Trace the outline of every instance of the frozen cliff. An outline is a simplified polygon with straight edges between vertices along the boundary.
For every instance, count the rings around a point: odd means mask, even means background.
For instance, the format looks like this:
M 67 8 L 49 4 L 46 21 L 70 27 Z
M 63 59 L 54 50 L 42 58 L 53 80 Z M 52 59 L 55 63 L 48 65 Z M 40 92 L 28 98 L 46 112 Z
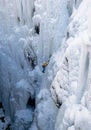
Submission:
M 91 15 L 90 11 L 91 7 L 91 0 L 55 0 L 57 1 L 49 0 L 0 0 L 0 130 L 90 130 L 91 128 L 91 75 L 91 70 L 90 66 L 91 62 L 91 51 L 90 53 L 91 45 Z M 45 68 L 45 70 L 43 70 L 42 66 L 45 61 L 48 64 Z

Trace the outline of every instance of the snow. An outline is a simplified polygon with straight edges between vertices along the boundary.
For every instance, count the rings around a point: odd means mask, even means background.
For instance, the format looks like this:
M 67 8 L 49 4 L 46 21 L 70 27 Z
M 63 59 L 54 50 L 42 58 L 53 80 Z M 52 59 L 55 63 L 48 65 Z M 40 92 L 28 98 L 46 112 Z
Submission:
M 38 106 L 37 104 L 36 116 L 37 114 L 36 119 L 37 117 L 36 121 L 37 119 L 37 124 L 38 128 L 44 130 L 49 130 L 47 129 L 52 130 L 54 130 L 56 116 L 57 114 L 57 110 L 58 110 L 53 101 L 51 97 L 50 98 L 50 93 L 49 92 L 45 87 L 43 90 L 42 89 L 38 95 L 37 100 Z M 42 122 L 41 120 L 42 118 Z
M 32 123 L 33 117 L 33 112 L 32 114 L 31 110 L 19 110 L 21 111 L 17 111 L 15 115 L 15 121 L 13 125 L 12 129 L 17 130 L 19 129 L 20 130 L 28 129 L 31 123 Z M 27 115 L 27 116 L 26 117 L 26 115 Z
M 78 129 L 76 130 L 81 129 L 82 130 L 89 129 L 91 126 L 90 127 L 91 124 L 90 119 L 91 121 L 90 116 L 90 114 L 88 110 L 84 107 L 83 106 L 74 104 L 75 105 L 70 106 L 72 105 L 69 105 L 69 108 L 67 108 L 63 117 L 61 115 L 62 120 L 62 122 L 60 118 L 60 120 L 62 123 L 61 122 L 60 127 L 56 125 L 56 130 L 60 130 L 65 129 L 63 130 L 69 129 L 73 129 L 71 130 Z M 61 114 L 63 108 L 62 107 L 60 114 Z M 58 117 L 59 119 L 59 116 Z
M 76 130 L 80 129 L 83 130 L 87 129 L 90 130 L 91 119 L 90 118 L 90 75 L 90 28 L 90 18 L 88 18 L 89 7 L 88 6 L 88 11 L 85 12 L 85 9 L 87 9 L 87 5 L 89 6 L 90 2 L 91 1 L 85 1 L 83 0 L 83 1 L 76 12 L 73 12 L 72 16 L 71 17 L 72 20 L 68 28 L 69 32 L 69 38 L 67 42 L 68 46 L 65 53 L 68 59 L 68 66 L 66 70 L 67 72 L 67 69 L 69 73 L 68 78 L 69 79 L 68 83 L 68 88 L 66 88 L 66 91 L 68 91 L 68 97 L 63 101 L 62 102 L 57 118 L 56 124 L 55 126 L 55 130 L 68 130 L 73 129 L 71 130 Z M 59 90 L 64 89 L 64 85 L 61 85 L 61 89 L 59 85 L 63 83 L 62 82 L 58 82 L 66 75 L 62 74 L 62 69 L 64 69 L 64 68 L 61 64 L 61 68 L 58 71 L 56 75 L 52 84 L 54 85 L 53 89 L 51 90 L 54 98 L 54 101 L 57 100 L 57 96 L 56 98 L 55 95 L 59 96 L 63 94 L 63 90 L 59 95 Z M 87 107 L 88 105 L 86 104 L 89 104 L 89 107 Z M 89 28 L 86 27 L 89 25 Z M 67 82 L 66 80 L 65 87 Z M 63 111 L 63 115 L 61 114 Z M 82 21 L 86 20 L 85 21 L 85 22 Z M 64 97 L 63 95 L 62 98 Z M 60 77 L 59 75 L 60 73 Z M 88 80 L 89 78 L 89 82 Z M 58 88 L 58 92 L 57 90 Z M 56 90 L 56 94 L 55 92 Z M 88 98 L 87 96 L 88 94 Z

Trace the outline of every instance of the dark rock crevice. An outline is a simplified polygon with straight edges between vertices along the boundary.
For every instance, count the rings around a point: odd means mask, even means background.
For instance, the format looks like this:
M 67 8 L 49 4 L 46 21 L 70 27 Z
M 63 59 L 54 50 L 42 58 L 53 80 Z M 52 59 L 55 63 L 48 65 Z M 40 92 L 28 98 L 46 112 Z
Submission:
M 33 98 L 30 96 L 28 100 L 27 105 L 28 108 L 32 108 L 35 109 L 35 98 Z

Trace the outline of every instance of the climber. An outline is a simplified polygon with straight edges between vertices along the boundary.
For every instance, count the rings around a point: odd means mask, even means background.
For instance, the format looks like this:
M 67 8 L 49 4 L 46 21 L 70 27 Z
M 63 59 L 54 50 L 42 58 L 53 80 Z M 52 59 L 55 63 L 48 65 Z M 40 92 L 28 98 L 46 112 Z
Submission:
M 44 74 L 45 70 L 45 69 L 48 64 L 48 62 L 44 62 L 42 65 L 43 70 L 42 71 Z

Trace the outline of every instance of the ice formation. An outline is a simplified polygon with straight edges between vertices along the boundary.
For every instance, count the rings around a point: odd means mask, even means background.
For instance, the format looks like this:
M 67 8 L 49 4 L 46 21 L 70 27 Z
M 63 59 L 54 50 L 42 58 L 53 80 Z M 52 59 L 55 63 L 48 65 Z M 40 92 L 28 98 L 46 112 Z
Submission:
M 91 7 L 91 0 L 59 0 L 55 1 L 51 0 L 0 0 L 0 130 L 90 130 L 91 128 L 91 67 L 90 69 L 91 61 L 90 59 L 91 55 L 90 51 L 91 47 L 91 15 L 90 11 Z M 48 63 L 43 74 L 42 63 L 47 62 Z

